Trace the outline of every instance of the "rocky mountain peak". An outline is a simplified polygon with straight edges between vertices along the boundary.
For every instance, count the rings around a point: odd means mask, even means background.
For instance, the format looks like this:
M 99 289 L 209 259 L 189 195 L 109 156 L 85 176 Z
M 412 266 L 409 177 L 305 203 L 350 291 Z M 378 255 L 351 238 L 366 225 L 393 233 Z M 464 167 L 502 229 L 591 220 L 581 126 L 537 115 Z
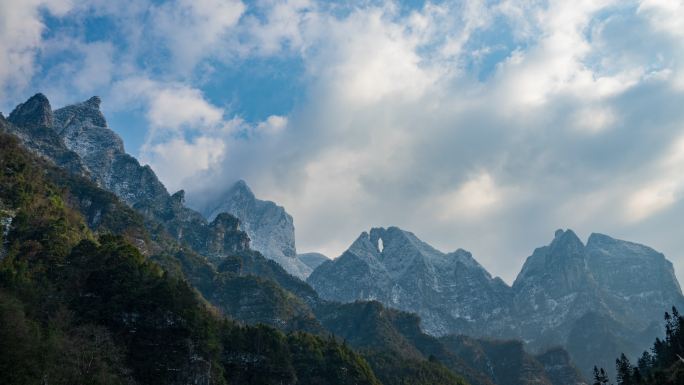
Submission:
M 101 99 L 99 96 L 93 96 L 83 103 L 86 105 L 91 108 L 97 109 L 99 110 L 100 109 Z
M 185 191 L 182 189 L 172 195 L 171 197 L 173 200 L 175 202 L 181 205 L 184 205 L 185 203 Z
M 621 248 L 626 249 L 622 251 L 630 250 L 634 256 L 639 255 L 646 258 L 651 257 L 661 259 L 665 257 L 662 254 L 647 246 L 640 244 L 617 239 L 601 233 L 592 233 L 588 239 L 587 244 L 587 250 L 599 250 L 597 249 L 607 250 L 617 248 Z
M 254 193 L 244 180 L 238 180 L 224 193 L 220 195 L 218 200 L 210 202 L 202 211 L 206 218 L 211 220 L 221 213 L 229 213 L 239 219 L 242 230 L 246 232 L 250 239 L 252 248 L 260 252 L 266 257 L 277 262 L 291 274 L 302 279 L 306 278 L 313 269 L 297 258 L 295 243 L 295 231 L 292 217 L 280 206 L 271 201 L 257 199 Z
M 18 105 L 9 115 L 8 120 L 12 123 L 18 126 L 33 127 L 51 127 L 53 124 L 53 113 L 49 101 L 46 96 L 41 93 L 37 93 L 25 102 Z
M 551 253 L 564 253 L 567 255 L 576 255 L 580 254 L 583 250 L 585 246 L 576 234 L 570 229 L 564 231 L 559 229 L 555 233 L 554 238 L 550 245 Z
M 488 322 L 493 312 L 499 313 L 504 312 L 503 303 L 510 290 L 503 282 L 494 279 L 464 250 L 447 254 L 435 249 L 421 240 L 414 234 L 396 227 L 373 228 L 368 232 L 363 232 L 341 256 L 318 267 L 307 280 L 323 298 L 340 301 L 347 301 L 360 299 L 377 300 L 395 308 L 415 312 L 421 316 L 423 329 L 438 336 L 450 332 L 469 332 L 477 334 L 482 328 L 482 322 Z
M 54 130 L 54 115 L 48 100 L 43 94 L 38 93 L 16 107 L 7 119 L 10 124 L 5 125 L 7 130 L 18 137 L 27 148 L 44 158 L 74 173 L 87 176 L 89 171 L 77 154 L 69 149 L 61 138 Z
M 456 260 L 469 268 L 474 269 L 481 269 L 488 276 L 490 276 L 489 272 L 486 271 L 475 259 L 472 255 L 472 253 L 460 248 L 455 251 L 447 255 L 452 257 Z
M 237 202 L 251 203 L 251 202 L 256 200 L 256 197 L 251 189 L 244 180 L 241 179 L 236 182 L 232 186 L 225 195 L 231 197 L 229 198 Z
M 117 193 L 126 202 L 132 205 L 143 192 L 139 189 L 132 191 L 119 191 L 119 187 L 124 187 L 119 177 L 113 175 L 120 166 L 116 164 L 125 160 L 126 163 L 133 161 L 125 152 L 123 141 L 117 134 L 108 127 L 106 120 L 99 108 L 101 101 L 99 97 L 95 96 L 85 101 L 57 109 L 54 114 L 54 130 L 60 137 L 68 149 L 79 155 L 88 168 L 93 180 L 99 185 Z M 131 168 L 128 172 L 135 172 Z
M 104 142 L 100 144 L 105 145 L 104 141 L 107 140 L 113 141 L 108 144 L 123 154 L 123 144 L 119 136 L 109 129 L 105 118 L 100 109 L 101 99 L 97 96 L 93 96 L 88 100 L 61 108 L 55 111 L 55 126 L 59 133 L 64 137 L 70 137 L 76 134 L 83 134 L 85 130 L 89 136 L 96 133 L 107 137 L 98 138 Z
M 371 228 L 369 235 L 369 239 L 379 253 L 381 259 L 385 260 L 385 264 L 389 264 L 398 258 L 400 259 L 400 264 L 405 265 L 412 259 L 417 258 L 421 260 L 430 261 L 436 259 L 444 259 L 444 254 L 421 240 L 413 233 L 394 226 L 386 228 Z
M 619 301 L 629 300 L 628 312 L 642 328 L 647 324 L 639 321 L 643 314 L 656 314 L 682 301 L 681 289 L 674 273 L 674 269 L 671 262 L 666 259 L 664 255 L 647 246 L 617 239 L 601 234 L 592 234 L 587 243 L 586 252 L 587 263 L 600 286 L 607 294 Z
M 549 245 L 536 249 L 532 255 L 528 257 L 514 283 L 512 287 L 518 291 L 525 291 L 524 287 L 543 287 L 549 290 L 545 295 L 558 296 L 563 296 L 578 290 L 585 290 L 596 285 L 586 263 L 585 246 L 573 231 L 569 230 L 556 230 L 553 240 Z
M 347 251 L 350 253 L 362 258 L 369 260 L 375 260 L 379 259 L 381 251 L 379 246 L 380 238 L 375 232 L 376 236 L 374 242 L 371 238 L 369 232 L 364 231 L 357 238 L 350 246 Z

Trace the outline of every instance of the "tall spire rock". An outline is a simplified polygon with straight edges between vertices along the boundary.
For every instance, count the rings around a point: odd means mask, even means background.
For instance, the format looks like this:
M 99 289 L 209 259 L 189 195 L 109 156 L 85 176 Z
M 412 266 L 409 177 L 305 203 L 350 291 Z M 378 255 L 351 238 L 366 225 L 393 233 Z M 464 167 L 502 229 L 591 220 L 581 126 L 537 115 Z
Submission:
M 44 94 L 38 93 L 16 107 L 7 119 L 7 130 L 19 138 L 26 148 L 73 173 L 84 175 L 88 175 L 87 169 L 77 154 L 67 148 L 63 141 L 54 130 L 54 118 L 50 103 Z
M 596 283 L 586 264 L 585 251 L 585 246 L 573 231 L 569 229 L 565 231 L 561 230 L 556 231 L 554 238 L 548 246 L 536 249 L 532 255 L 527 259 L 514 283 L 513 288 L 519 291 L 524 291 L 527 286 L 542 286 L 549 291 L 545 294 L 553 296 L 559 296 L 578 290 L 586 290 L 596 287 Z
M 218 201 L 210 203 L 203 212 L 208 219 L 212 220 L 221 213 L 226 212 L 233 215 L 239 219 L 241 230 L 245 231 L 250 238 L 252 248 L 260 252 L 266 257 L 277 262 L 291 274 L 301 279 L 306 279 L 313 269 L 297 257 L 295 242 L 295 231 L 293 219 L 283 207 L 272 202 L 258 199 L 244 180 L 238 180 L 224 193 Z
M 94 96 L 83 103 L 87 105 L 91 108 L 97 109 L 99 110 L 100 109 L 101 99 L 99 96 Z
M 25 102 L 18 105 L 9 115 L 8 120 L 16 126 L 22 126 L 31 128 L 36 127 L 52 127 L 53 123 L 53 113 L 49 102 L 46 96 L 41 93 L 37 93 Z
M 124 148 L 122 139 L 108 127 L 106 120 L 100 109 L 101 99 L 95 96 L 86 101 L 61 108 L 55 111 L 55 129 L 63 139 L 66 145 L 81 156 L 90 165 L 94 168 L 100 169 L 104 167 L 110 167 L 114 156 L 124 154 Z M 101 171 L 96 171 L 95 174 L 101 174 Z

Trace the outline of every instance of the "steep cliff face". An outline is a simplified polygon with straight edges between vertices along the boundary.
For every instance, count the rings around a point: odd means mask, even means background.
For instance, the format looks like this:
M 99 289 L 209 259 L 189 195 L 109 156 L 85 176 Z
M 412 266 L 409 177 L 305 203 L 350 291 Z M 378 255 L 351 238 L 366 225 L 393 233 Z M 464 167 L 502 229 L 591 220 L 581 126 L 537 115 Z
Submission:
M 642 329 L 659 325 L 646 315 L 659 314 L 673 305 L 679 306 L 682 302 L 682 292 L 675 275 L 672 263 L 666 259 L 664 255 L 646 246 L 630 242 L 615 239 L 603 234 L 592 234 L 588 240 L 586 248 L 586 257 L 587 265 L 604 293 L 608 303 L 615 307 L 614 311 L 632 327 L 638 329 Z
M 180 242 L 190 245 L 194 250 L 216 258 L 221 258 L 228 254 L 246 251 L 249 245 L 249 237 L 235 226 L 225 226 L 224 221 L 208 223 L 202 215 L 184 206 L 183 193 L 171 196 L 150 167 L 141 165 L 136 159 L 125 152 L 121 138 L 109 128 L 100 108 L 100 98 L 93 97 L 83 102 L 61 108 L 52 113 L 46 98 L 38 94 L 16 108 L 9 121 L 15 121 L 20 138 L 23 131 L 31 130 L 25 136 L 30 138 L 24 141 L 28 148 L 44 156 L 63 167 L 67 153 L 75 165 L 82 164 L 81 171 L 72 166 L 67 168 L 88 177 L 101 187 L 114 193 L 123 201 L 141 213 L 148 219 L 161 223 L 170 234 Z
M 610 313 L 603 300 L 601 291 L 587 264 L 584 245 L 574 232 L 558 230 L 550 245 L 539 248 L 527 259 L 513 285 L 514 296 L 512 304 L 512 312 L 517 325 L 516 335 L 527 341 L 535 348 L 542 348 L 566 341 L 568 333 L 576 321 L 588 312 Z
M 49 159 L 57 165 L 73 173 L 82 174 L 88 174 L 87 168 L 77 154 L 67 148 L 63 141 L 53 129 L 54 119 L 52 109 L 48 100 L 44 95 L 39 93 L 17 106 L 10 114 L 5 123 L 5 129 L 20 139 L 25 146 L 44 158 Z
M 221 213 L 229 213 L 240 219 L 240 227 L 250 238 L 252 248 L 260 252 L 266 257 L 277 262 L 291 274 L 301 279 L 306 279 L 313 269 L 297 257 L 295 242 L 295 230 L 292 216 L 287 213 L 283 207 L 277 205 L 273 202 L 257 199 L 245 181 L 240 180 L 225 192 L 217 203 L 209 204 L 207 208 L 203 210 L 204 215 L 211 220 Z
M 615 357 L 623 352 L 633 357 L 640 353 L 640 346 L 647 346 L 648 341 L 663 333 L 659 326 L 660 315 L 673 306 L 682 307 L 684 300 L 671 263 L 661 254 L 646 246 L 616 239 L 600 234 L 592 234 L 585 246 L 571 230 L 563 231 L 559 230 L 550 245 L 537 249 L 527 260 L 513 286 L 514 297 L 512 314 L 519 327 L 515 336 L 524 340 L 535 350 L 561 343 L 567 349 L 586 375 L 593 365 L 598 364 L 610 369 L 615 365 L 607 357 Z
M 572 230 L 558 230 L 550 244 L 539 248 L 527 259 L 512 287 L 491 276 L 463 249 L 447 254 L 437 251 L 408 232 L 395 228 L 365 231 L 339 258 L 323 263 L 311 274 L 308 281 L 324 298 L 347 302 L 363 299 L 375 299 L 389 306 L 421 315 L 421 328 L 432 335 L 459 333 L 480 336 L 522 339 L 532 351 L 543 351 L 558 345 L 566 347 L 586 376 L 594 363 L 612 367 L 612 363 L 604 361 L 604 357 L 614 357 L 623 352 L 634 355 L 651 340 L 663 332 L 658 327 L 660 315 L 672 306 L 682 307 L 684 300 L 671 263 L 661 254 L 647 247 L 597 234 L 591 235 L 586 247 Z
M 455 332 L 479 335 L 484 330 L 506 327 L 500 323 L 507 313 L 507 304 L 512 293 L 510 288 L 498 278 L 493 278 L 465 250 L 458 250 L 452 253 L 444 254 L 421 241 L 413 234 L 395 227 L 373 229 L 368 233 L 364 232 L 343 255 L 336 259 L 324 263 L 313 272 L 307 281 L 325 298 L 345 302 L 353 301 L 358 299 L 377 300 L 389 306 L 416 313 L 421 316 L 423 329 L 432 334 L 439 335 Z
M 87 101 L 55 110 L 53 124 L 54 130 L 62 139 L 68 148 L 78 154 L 92 172 L 92 176 L 102 185 L 112 184 L 110 172 L 113 168 L 113 163 L 116 158 L 125 154 L 123 143 L 120 137 L 107 127 L 106 121 L 100 110 L 101 99 L 95 95 Z

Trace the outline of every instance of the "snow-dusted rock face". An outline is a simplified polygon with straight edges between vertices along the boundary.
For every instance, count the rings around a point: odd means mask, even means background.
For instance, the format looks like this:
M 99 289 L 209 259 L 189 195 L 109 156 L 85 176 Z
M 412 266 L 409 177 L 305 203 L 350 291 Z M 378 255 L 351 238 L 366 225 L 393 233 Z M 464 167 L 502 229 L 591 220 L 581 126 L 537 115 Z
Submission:
M 211 220 L 224 211 L 231 214 L 239 219 L 241 230 L 245 231 L 250 238 L 252 248 L 260 252 L 266 257 L 277 262 L 291 274 L 301 279 L 306 279 L 313 269 L 297 257 L 295 242 L 295 231 L 292 217 L 281 207 L 272 202 L 257 199 L 245 181 L 239 180 L 229 190 L 225 192 L 217 203 L 208 205 L 203 211 L 206 217 Z
M 570 329 L 575 322 L 588 312 L 611 313 L 602 300 L 602 294 L 596 281 L 587 264 L 585 246 L 572 230 L 563 231 L 559 229 L 550 245 L 539 248 L 527 259 L 513 285 L 514 297 L 511 306 L 511 311 L 517 324 L 516 335 L 536 347 L 552 345 L 554 341 L 564 342 Z
M 673 306 L 683 307 L 684 300 L 671 263 L 661 254 L 648 247 L 598 234 L 592 234 L 585 246 L 571 230 L 559 230 L 550 245 L 538 249 L 528 258 L 513 286 L 515 295 L 511 310 L 518 329 L 514 336 L 527 341 L 530 347 L 539 349 L 556 344 L 563 345 L 586 374 L 593 365 L 613 368 L 613 358 L 623 352 L 634 357 L 651 344 L 655 337 L 662 335 L 662 314 Z
M 446 254 L 435 249 L 420 240 L 413 234 L 395 227 L 385 228 L 376 228 L 362 234 L 341 257 L 324 263 L 315 270 L 307 280 L 323 298 L 345 302 L 349 302 L 359 299 L 380 301 L 388 306 L 417 313 L 422 318 L 422 327 L 431 334 L 442 335 L 456 331 L 481 336 L 484 329 L 503 328 L 499 320 L 506 319 L 507 307 L 512 293 L 510 288 L 498 278 L 494 278 L 465 251 L 461 250 Z
M 135 207 L 145 207 L 150 213 L 162 210 L 172 202 L 166 189 L 156 176 L 149 166 L 143 166 L 133 157 L 125 153 L 121 138 L 108 127 L 105 119 L 100 110 L 100 99 L 95 96 L 84 102 L 64 107 L 55 111 L 53 129 L 60 137 L 68 149 L 78 154 L 87 167 L 94 182 L 105 189 L 113 192 L 129 205 Z
M 55 130 L 60 136 L 67 147 L 78 154 L 88 166 L 94 178 L 102 185 L 112 185 L 111 171 L 114 169 L 113 164 L 118 158 L 126 155 L 121 138 L 108 127 L 105 119 L 99 108 L 101 101 L 99 97 L 95 96 L 86 101 L 56 110 L 54 114 L 54 124 Z
M 539 344 L 549 341 L 566 341 L 573 326 L 588 313 L 594 313 L 629 330 L 640 331 L 651 329 L 660 324 L 662 313 L 674 306 L 682 307 L 684 300 L 671 263 L 662 255 L 649 247 L 599 234 L 592 234 L 585 246 L 571 230 L 559 231 L 550 245 L 536 250 L 526 261 L 513 286 L 515 294 L 513 305 L 516 317 L 520 320 L 520 333 L 523 338 L 535 341 Z
M 25 146 L 35 153 L 72 173 L 86 175 L 88 174 L 88 170 L 78 155 L 66 147 L 62 139 L 53 131 L 54 115 L 48 100 L 43 94 L 38 93 L 23 103 L 17 106 L 3 123 L 4 129 L 18 137 Z
M 27 148 L 71 172 L 90 178 L 101 187 L 114 193 L 126 203 L 148 218 L 163 224 L 168 233 L 183 243 L 189 244 L 193 249 L 210 257 L 220 258 L 249 250 L 249 239 L 246 234 L 238 229 L 237 220 L 229 215 L 220 217 L 210 223 L 199 213 L 184 206 L 182 191 L 171 196 L 149 166 L 143 166 L 133 157 L 125 153 L 121 138 L 108 127 L 100 108 L 100 98 L 93 97 L 84 102 L 62 108 L 53 112 L 47 98 L 41 94 L 37 94 L 24 103 L 17 106 L 6 121 L 2 121 L 3 129 L 17 136 Z
M 673 305 L 678 305 L 682 303 L 682 293 L 671 262 L 666 259 L 664 255 L 646 246 L 630 242 L 618 240 L 602 234 L 592 234 L 588 240 L 586 248 L 587 265 L 606 296 L 606 301 L 612 304 L 621 304 L 622 308 L 619 314 L 635 328 L 641 329 L 651 326 L 653 320 L 650 315 L 659 314 Z
M 125 152 L 121 138 L 109 128 L 103 115 L 100 110 L 100 98 L 96 96 L 84 102 L 64 107 L 54 111 L 54 129 L 59 135 L 70 150 L 78 154 L 89 170 L 92 179 L 100 186 L 113 192 L 129 205 L 166 206 L 169 199 L 167 190 L 159 180 L 149 166 L 141 166 L 137 160 Z
M 550 244 L 539 248 L 527 259 L 512 287 L 493 277 L 464 250 L 447 254 L 437 251 L 410 233 L 393 227 L 363 233 L 339 258 L 323 263 L 306 280 L 326 299 L 349 302 L 361 299 L 375 299 L 389 306 L 421 315 L 421 328 L 433 335 L 460 333 L 477 336 L 522 339 L 532 351 L 543 351 L 554 346 L 564 346 L 585 374 L 596 364 L 612 367 L 612 360 L 622 352 L 636 355 L 662 332 L 659 327 L 663 313 L 673 306 L 684 307 L 684 299 L 670 262 L 661 254 L 648 247 L 593 233 L 586 246 L 571 230 L 558 230 Z

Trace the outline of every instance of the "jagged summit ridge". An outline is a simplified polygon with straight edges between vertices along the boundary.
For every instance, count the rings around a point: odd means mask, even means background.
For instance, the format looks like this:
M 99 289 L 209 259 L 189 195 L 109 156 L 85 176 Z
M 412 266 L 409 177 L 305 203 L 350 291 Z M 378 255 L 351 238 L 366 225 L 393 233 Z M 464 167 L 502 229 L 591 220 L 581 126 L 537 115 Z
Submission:
M 543 350 L 556 345 L 565 346 L 583 368 L 590 368 L 604 357 L 612 357 L 647 344 L 658 332 L 659 315 L 674 305 L 682 308 L 684 300 L 671 263 L 661 254 L 649 247 L 593 233 L 585 245 L 572 230 L 558 230 L 549 244 L 538 248 L 528 257 L 511 287 L 488 273 L 467 251 L 461 250 L 446 254 L 434 249 L 411 233 L 394 227 L 373 229 L 362 233 L 339 258 L 322 264 L 307 279 L 323 298 L 347 302 L 363 299 L 375 299 L 389 306 L 416 313 L 422 317 L 421 327 L 430 334 L 460 333 L 480 336 L 522 339 L 531 350 Z M 607 339 L 596 347 L 597 338 Z
M 55 111 L 54 128 L 69 149 L 77 153 L 84 161 L 90 170 L 94 181 L 101 186 L 110 189 L 116 178 L 113 174 L 117 167 L 114 163 L 124 161 L 128 156 L 125 152 L 122 139 L 108 127 L 106 120 L 99 108 L 101 101 L 99 97 L 95 96 L 86 101 L 61 108 Z M 126 202 L 131 203 L 131 197 Z
M 100 97 L 98 96 L 93 96 L 83 103 L 93 108 L 99 109 L 102 101 Z
M 480 335 L 483 325 L 496 320 L 494 314 L 506 312 L 506 305 L 512 289 L 499 279 L 495 279 L 463 249 L 448 253 L 440 252 L 418 238 L 412 233 L 396 227 L 372 229 L 368 232 L 363 232 L 339 258 L 324 263 L 315 270 L 307 280 L 324 298 L 346 302 L 350 302 L 358 299 L 377 300 L 397 309 L 415 312 L 421 316 L 423 328 L 431 334 L 441 335 L 456 331 Z
M 61 108 L 53 112 L 45 95 L 37 94 L 26 102 L 19 105 L 11 115 L 14 124 L 8 130 L 19 137 L 27 148 L 76 174 L 90 178 L 99 186 L 114 193 L 123 201 L 140 212 L 146 217 L 163 224 L 167 232 L 181 243 L 187 243 L 195 250 L 207 256 L 221 258 L 234 253 L 250 252 L 249 237 L 237 228 L 237 220 L 224 217 L 210 223 L 199 213 L 186 207 L 181 196 L 171 196 L 150 167 L 141 165 L 136 159 L 125 152 L 122 139 L 109 128 L 105 118 L 100 110 L 101 98 L 94 96 L 85 101 Z
M 209 204 L 202 210 L 206 218 L 210 220 L 222 212 L 227 212 L 235 216 L 240 220 L 241 228 L 250 237 L 252 246 L 256 250 L 261 252 L 264 256 L 277 262 L 286 269 L 289 273 L 302 279 L 306 279 L 313 269 L 309 265 L 298 259 L 296 250 L 294 222 L 292 216 L 287 213 L 284 208 L 271 201 L 257 199 L 254 193 L 244 180 L 238 180 L 216 201 Z
M 19 138 L 25 146 L 42 157 L 73 173 L 85 175 L 89 175 L 89 171 L 84 163 L 76 153 L 66 148 L 61 137 L 53 131 L 54 121 L 54 115 L 49 101 L 45 95 L 38 93 L 19 105 L 12 111 L 7 119 L 7 130 Z
M 167 226 L 167 230 L 181 241 L 189 242 L 196 250 L 220 257 L 224 252 L 234 252 L 220 247 L 224 242 L 215 238 L 220 236 L 211 227 L 216 225 L 213 220 L 227 210 L 219 208 L 211 213 L 208 221 L 199 213 L 185 206 L 184 192 L 171 196 L 149 165 L 142 165 L 133 157 L 126 153 L 121 138 L 108 127 L 106 120 L 100 109 L 101 98 L 94 96 L 84 101 L 58 109 L 53 113 L 48 100 L 43 94 L 37 94 L 26 102 L 19 105 L 11 115 L 12 119 L 18 123 L 13 129 L 28 147 L 61 166 L 90 178 L 99 186 L 113 192 L 126 203 Z M 233 229 L 234 241 L 246 251 L 249 247 L 249 234 L 254 241 L 254 248 L 282 265 L 292 274 L 304 279 L 314 269 L 297 258 L 294 240 L 293 218 L 280 207 L 271 202 L 257 200 L 245 182 L 241 180 L 228 193 L 232 215 L 238 214 L 241 221 L 240 229 Z
M 18 105 L 10 114 L 7 120 L 17 126 L 26 126 L 30 127 L 41 126 L 52 126 L 53 115 L 50 103 L 46 96 L 41 93 L 37 93 L 25 102 Z

